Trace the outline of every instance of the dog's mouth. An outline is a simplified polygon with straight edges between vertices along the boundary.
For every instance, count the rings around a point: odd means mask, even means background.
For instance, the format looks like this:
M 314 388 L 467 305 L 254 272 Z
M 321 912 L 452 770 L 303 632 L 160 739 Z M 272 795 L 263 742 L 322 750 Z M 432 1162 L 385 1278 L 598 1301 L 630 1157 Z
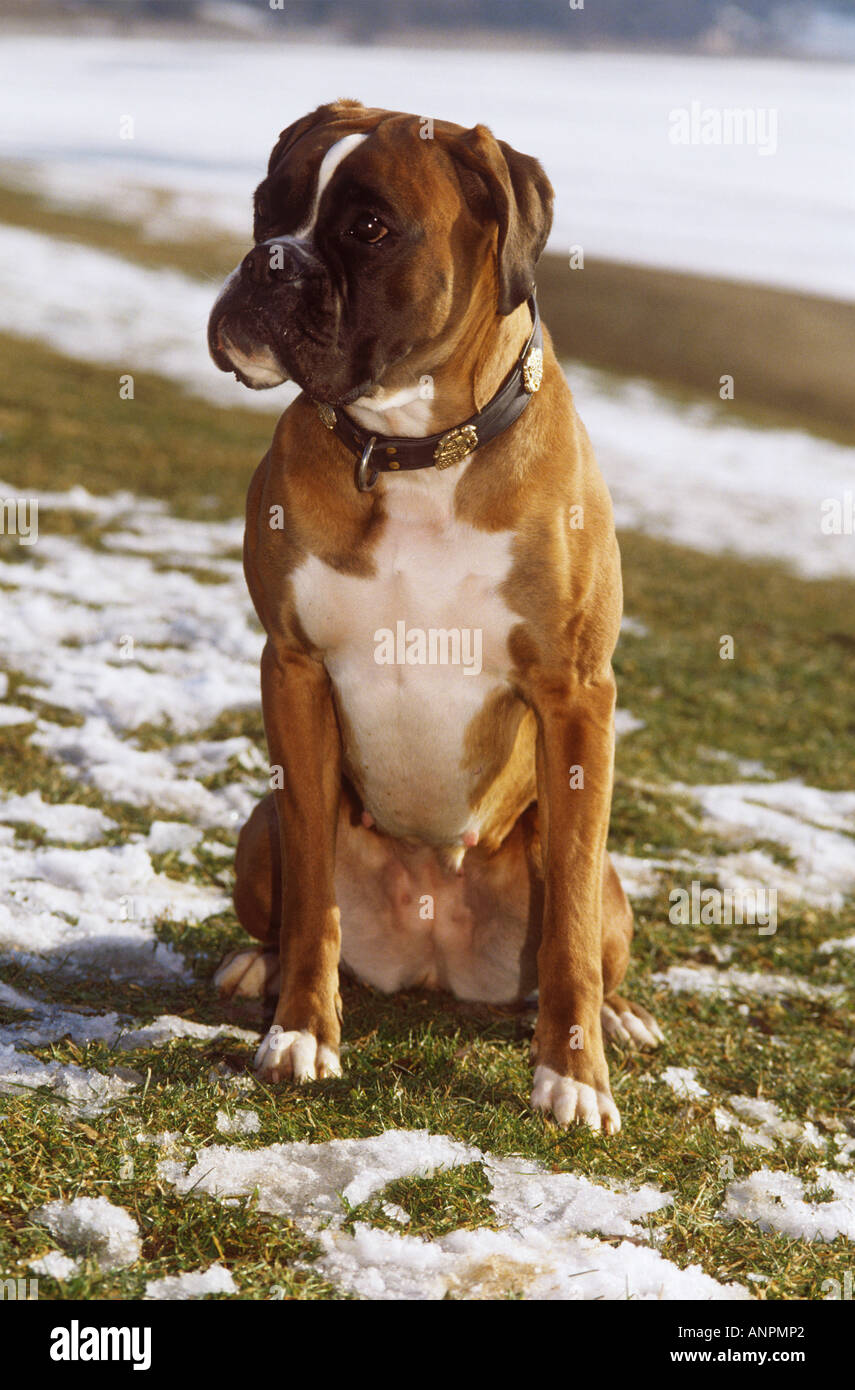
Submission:
M 241 383 L 254 390 L 270 389 L 290 379 L 290 375 L 274 345 L 274 338 L 263 316 L 256 311 L 236 312 L 232 310 L 218 313 L 216 307 L 209 324 L 208 341 L 210 354 L 217 367 L 224 372 L 233 373 Z

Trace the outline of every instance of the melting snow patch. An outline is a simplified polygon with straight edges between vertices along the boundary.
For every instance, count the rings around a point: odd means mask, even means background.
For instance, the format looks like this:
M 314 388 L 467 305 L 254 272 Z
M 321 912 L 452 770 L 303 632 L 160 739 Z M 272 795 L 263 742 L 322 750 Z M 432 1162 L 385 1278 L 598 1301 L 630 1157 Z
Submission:
M 855 454 L 851 446 L 837 443 L 798 429 L 760 429 L 728 414 L 725 407 L 677 403 L 660 389 L 640 379 L 615 380 L 613 376 L 573 363 L 566 369 L 581 416 L 585 422 L 612 497 L 617 527 L 635 529 L 706 553 L 732 552 L 751 560 L 767 557 L 812 577 L 841 573 L 855 575 L 855 552 L 849 535 L 826 535 L 822 529 L 825 499 L 843 499 L 852 484 Z
M 58 1006 L 44 1002 L 34 1001 L 29 1010 L 36 1014 L 36 1018 L 31 1021 L 0 1026 L 0 1042 L 29 1047 L 43 1046 L 67 1037 L 78 1045 L 101 1040 L 112 1045 L 128 1025 L 122 1022 L 118 1014 L 112 1013 L 104 1015 L 88 1014 L 75 1010 L 66 1010 Z M 1 992 L 0 1002 L 4 1002 Z
M 228 907 L 228 897 L 212 888 L 184 882 L 154 872 L 148 852 L 137 844 L 84 849 L 0 847 L 0 867 L 6 900 L 0 904 L 0 950 L 16 950 L 27 964 L 43 969 L 51 956 L 58 959 L 64 968 L 80 971 L 94 957 L 100 974 L 188 978 L 182 957 L 170 945 L 158 942 L 150 924 L 163 917 L 179 921 L 200 921 Z
M 718 861 L 718 876 L 733 887 L 750 885 L 777 889 L 779 895 L 839 911 L 847 895 L 855 891 L 855 792 L 832 792 L 806 786 L 796 780 L 769 784 L 747 783 L 674 788 L 701 804 L 705 828 L 738 840 L 766 839 L 782 846 L 796 862 L 794 870 L 773 860 L 762 852 L 755 851 L 743 856 L 730 856 Z
M 632 898 L 649 898 L 659 891 L 664 871 L 674 868 L 673 861 L 667 861 L 641 858 L 613 851 L 611 857 L 627 895 Z
M 815 1189 L 831 1189 L 832 1200 L 815 1201 L 808 1196 L 806 1186 L 796 1174 L 774 1171 L 764 1168 L 742 1181 L 730 1184 L 726 1191 L 724 1205 L 718 1215 L 726 1220 L 742 1219 L 754 1222 L 763 1231 L 777 1231 L 794 1238 L 809 1240 L 834 1240 L 839 1234 L 855 1241 L 855 1179 L 826 1169 L 817 1169 Z
M 68 1036 L 77 1044 L 102 1041 L 126 1051 L 141 1048 L 158 1047 L 175 1039 L 208 1040 L 229 1037 L 255 1045 L 259 1042 L 257 1033 L 230 1025 L 207 1025 L 173 1015 L 162 1015 L 148 1023 L 134 1028 L 131 1022 L 115 1013 L 99 1015 L 63 1009 L 14 990 L 0 982 L 0 1002 L 10 1007 L 29 1010 L 37 1015 L 34 1020 L 0 1026 L 0 1042 L 29 1046 L 41 1046 Z
M 258 1033 L 228 1025 L 207 1025 L 173 1015 L 162 1015 L 151 1023 L 123 1033 L 119 1040 L 119 1046 L 124 1050 L 155 1047 L 176 1039 L 209 1040 L 228 1037 L 256 1045 L 259 1037 Z
M 820 954 L 832 954 L 837 951 L 841 950 L 846 951 L 855 951 L 855 933 L 847 938 L 827 940 L 819 945 L 818 950 Z
M 145 1298 L 159 1300 L 184 1300 L 201 1297 L 212 1294 L 233 1294 L 239 1291 L 230 1272 L 216 1263 L 204 1271 L 195 1271 L 146 1282 Z
M 669 1087 L 678 1099 L 691 1100 L 699 1100 L 710 1094 L 697 1080 L 695 1068 L 687 1067 L 672 1067 L 664 1068 L 660 1080 Z
M 65 1281 L 77 1273 L 81 1266 L 81 1261 L 73 1259 L 58 1250 L 54 1250 L 29 1263 L 30 1270 L 36 1275 L 50 1277 L 60 1281 Z
M 811 999 L 835 998 L 843 992 L 843 986 L 826 986 L 814 985 L 799 977 L 741 971 L 733 969 L 721 970 L 708 966 L 671 966 L 667 971 L 654 973 L 651 977 L 654 984 L 666 987 L 676 994 L 686 992 L 729 999 L 743 993 L 765 998 L 792 997 Z
M 347 1291 L 372 1300 L 496 1299 L 512 1294 L 532 1300 L 636 1299 L 729 1300 L 749 1298 L 748 1291 L 738 1284 L 721 1285 L 696 1266 L 682 1270 L 651 1249 L 624 1241 L 615 1247 L 585 1236 L 561 1237 L 530 1227 L 514 1233 L 486 1230 L 458 1231 L 434 1241 L 374 1229 L 359 1223 L 352 1237 L 334 1230 L 325 1230 L 317 1237 L 324 1253 L 312 1268 Z
M 468 1163 L 481 1158 L 480 1150 L 425 1131 L 389 1131 L 375 1138 L 340 1140 L 319 1144 L 299 1142 L 248 1150 L 219 1145 L 206 1147 L 197 1154 L 196 1162 L 190 1169 L 166 1160 L 158 1167 L 161 1175 L 183 1193 L 196 1191 L 220 1197 L 237 1197 L 258 1192 L 257 1207 L 261 1211 L 298 1219 L 306 1229 L 343 1215 L 343 1202 L 352 1207 L 360 1204 L 399 1177 L 428 1176 L 439 1169 Z
M 257 1112 L 246 1109 L 237 1109 L 232 1117 L 222 1110 L 217 1112 L 216 1125 L 218 1132 L 225 1134 L 249 1134 L 258 1132 L 260 1128 L 260 1118 Z
M 615 712 L 615 732 L 617 737 L 621 737 L 645 727 L 645 721 L 635 716 L 630 711 L 619 708 Z
M 170 822 L 157 820 L 152 823 L 146 836 L 135 842 L 140 844 L 151 854 L 161 854 L 193 848 L 202 838 L 203 832 L 197 828 L 181 822 Z
M 539 1163 L 518 1158 L 498 1158 L 487 1156 L 484 1167 L 492 1187 L 491 1199 L 499 1221 L 517 1231 L 539 1231 L 545 1234 L 572 1234 L 593 1231 L 609 1236 L 627 1236 L 639 1233 L 637 1223 L 653 1212 L 671 1204 L 672 1197 L 648 1186 L 635 1190 L 622 1190 L 603 1187 L 582 1176 L 568 1173 L 547 1173 Z
M 46 1087 L 68 1102 L 83 1115 L 96 1115 L 125 1095 L 138 1084 L 138 1080 L 115 1074 L 105 1075 L 92 1069 L 85 1069 L 72 1064 L 64 1065 L 56 1061 L 43 1062 L 10 1046 L 0 1044 L 0 1092 L 18 1094 L 22 1090 Z
M 122 1208 L 114 1205 L 103 1197 L 78 1197 L 70 1201 L 54 1201 L 33 1212 L 31 1219 L 47 1226 L 53 1236 L 65 1249 L 75 1255 L 93 1257 L 103 1272 L 127 1268 L 138 1259 L 141 1249 L 137 1222 Z
M 162 812 L 183 816 L 206 829 L 229 827 L 237 829 L 250 814 L 257 799 L 250 789 L 236 781 L 215 791 L 208 790 L 188 769 L 193 760 L 185 755 L 186 746 L 155 751 L 139 749 L 132 738 L 118 736 L 105 719 L 92 717 L 79 728 L 69 728 L 40 720 L 31 741 L 60 761 L 67 775 L 93 786 L 105 796 L 142 807 L 155 806 Z
M 32 824 L 41 827 L 50 839 L 81 844 L 91 844 L 102 838 L 107 831 L 116 828 L 116 823 L 99 810 L 74 803 L 56 804 L 45 802 L 37 790 L 24 795 L 8 797 L 0 801 L 0 822 L 11 824 Z
M 347 1291 L 368 1299 L 496 1298 L 512 1293 L 535 1299 L 642 1298 L 731 1299 L 749 1296 L 739 1284 L 721 1285 L 694 1266 L 682 1271 L 655 1251 L 633 1243 L 646 1238 L 642 1223 L 649 1214 L 671 1204 L 671 1197 L 647 1186 L 637 1191 L 605 1188 L 572 1173 L 549 1173 L 538 1164 L 521 1158 L 497 1158 L 445 1137 L 424 1132 L 389 1131 L 374 1138 L 317 1144 L 276 1144 L 253 1152 L 215 1145 L 198 1151 L 193 1165 L 163 1160 L 158 1173 L 183 1193 L 206 1192 L 228 1202 L 255 1192 L 259 1210 L 291 1217 L 320 1243 L 322 1256 L 310 1267 Z M 352 1235 L 341 1230 L 346 1208 L 363 1202 L 398 1177 L 427 1176 L 441 1168 L 481 1161 L 491 1185 L 491 1204 L 503 1230 L 457 1231 L 433 1241 L 357 1223 Z M 616 1249 L 584 1234 L 592 1230 L 611 1237 L 629 1236 Z M 408 1215 L 396 1207 L 392 1218 L 404 1224 Z
M 729 1097 L 730 1110 L 719 1106 L 714 1113 L 714 1122 L 720 1131 L 737 1132 L 746 1145 L 773 1151 L 777 1141 L 804 1143 L 818 1149 L 825 1149 L 825 1141 L 810 1121 L 802 1123 L 785 1119 L 777 1105 L 772 1101 L 737 1095 Z

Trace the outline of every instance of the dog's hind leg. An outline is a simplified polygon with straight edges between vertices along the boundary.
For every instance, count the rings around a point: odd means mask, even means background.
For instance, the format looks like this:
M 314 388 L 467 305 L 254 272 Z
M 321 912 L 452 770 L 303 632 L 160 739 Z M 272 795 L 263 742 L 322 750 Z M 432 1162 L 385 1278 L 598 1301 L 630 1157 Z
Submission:
M 279 990 L 279 934 L 281 914 L 281 895 L 280 854 L 276 808 L 273 795 L 269 794 L 258 803 L 240 832 L 235 859 L 234 907 L 241 925 L 260 944 L 234 950 L 224 958 L 214 975 L 214 983 L 222 997 L 258 998 L 267 995 L 277 995 Z
M 646 1009 L 625 999 L 616 992 L 624 977 L 628 964 L 634 927 L 632 910 L 610 856 L 605 856 L 603 880 L 603 962 L 604 1000 L 601 1012 L 603 1032 L 610 1040 L 632 1048 L 656 1048 L 665 1037 L 657 1022 Z

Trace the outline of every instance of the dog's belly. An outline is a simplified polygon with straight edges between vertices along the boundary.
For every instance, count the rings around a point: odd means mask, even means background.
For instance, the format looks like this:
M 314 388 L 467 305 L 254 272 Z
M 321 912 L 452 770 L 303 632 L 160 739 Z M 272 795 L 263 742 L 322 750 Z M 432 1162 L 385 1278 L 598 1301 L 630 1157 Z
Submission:
M 519 823 L 494 855 L 477 850 L 468 852 L 458 873 L 442 864 L 442 855 L 428 846 L 408 848 L 389 836 L 353 824 L 345 814 L 339 822 L 336 865 L 336 895 L 341 914 L 341 958 L 344 965 L 361 980 L 388 994 L 406 988 L 440 988 L 466 1000 L 508 1004 L 521 998 L 535 986 L 534 958 L 529 941 L 529 883 L 524 836 Z
M 480 830 L 471 797 L 480 771 L 467 750 L 467 732 L 492 695 L 506 687 L 509 664 L 507 636 L 516 619 L 498 590 L 511 568 L 511 534 L 486 533 L 431 511 L 423 524 L 411 512 L 405 517 L 390 516 L 372 556 L 376 571 L 370 578 L 344 575 L 311 556 L 293 576 L 297 615 L 308 637 L 322 651 L 333 685 L 342 728 L 345 767 L 377 825 L 394 837 L 453 847 Z

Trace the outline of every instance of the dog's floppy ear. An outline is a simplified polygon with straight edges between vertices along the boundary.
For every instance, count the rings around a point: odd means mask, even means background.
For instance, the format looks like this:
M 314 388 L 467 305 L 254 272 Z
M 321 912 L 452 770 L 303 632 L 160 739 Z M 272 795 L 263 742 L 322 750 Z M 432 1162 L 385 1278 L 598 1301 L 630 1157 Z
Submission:
M 535 266 L 545 246 L 552 225 L 553 187 L 536 158 L 519 153 L 503 141 L 498 141 L 484 125 L 477 125 L 451 141 L 447 149 L 456 162 L 464 194 L 476 214 L 484 212 L 484 190 L 498 225 L 499 314 L 507 315 L 528 298 L 532 290 Z M 473 186 L 472 174 L 477 176 L 473 183 L 481 185 L 481 197 Z
M 342 99 L 321 105 L 312 112 L 294 122 L 280 133 L 278 140 L 271 153 L 267 171 L 269 176 L 286 153 L 306 134 L 318 125 L 333 122 L 349 115 L 355 115 L 365 110 L 363 105 L 359 100 Z

